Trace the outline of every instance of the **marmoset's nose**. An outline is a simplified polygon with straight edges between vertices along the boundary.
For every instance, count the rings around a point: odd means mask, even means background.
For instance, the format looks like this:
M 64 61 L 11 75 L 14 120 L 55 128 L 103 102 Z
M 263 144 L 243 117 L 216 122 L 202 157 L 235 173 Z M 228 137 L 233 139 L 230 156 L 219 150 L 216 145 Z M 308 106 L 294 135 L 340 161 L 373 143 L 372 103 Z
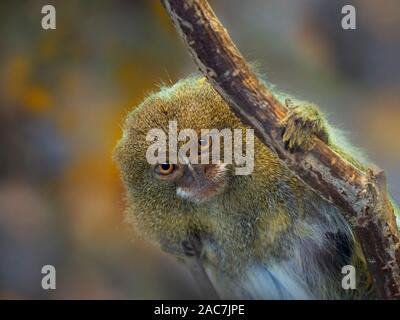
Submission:
M 206 174 L 207 170 L 206 165 L 193 164 L 187 163 L 189 164 L 178 164 L 177 163 L 176 168 L 178 175 L 178 179 L 186 185 L 195 184 L 202 184 L 206 178 Z
M 200 182 L 204 177 L 204 170 L 203 170 L 201 165 L 193 165 L 189 163 L 190 164 L 185 165 L 184 174 L 184 178 L 185 176 L 188 181 L 189 182 Z

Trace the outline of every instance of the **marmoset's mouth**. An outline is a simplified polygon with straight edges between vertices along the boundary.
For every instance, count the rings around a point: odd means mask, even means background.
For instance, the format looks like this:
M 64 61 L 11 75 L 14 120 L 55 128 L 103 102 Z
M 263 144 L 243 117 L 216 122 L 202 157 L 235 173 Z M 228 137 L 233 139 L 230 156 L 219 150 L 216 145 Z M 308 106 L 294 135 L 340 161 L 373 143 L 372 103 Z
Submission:
M 176 192 L 179 197 L 198 203 L 206 202 L 222 192 L 226 183 L 226 164 L 208 164 L 206 165 L 189 165 L 185 166 L 184 172 L 176 184 L 177 185 Z

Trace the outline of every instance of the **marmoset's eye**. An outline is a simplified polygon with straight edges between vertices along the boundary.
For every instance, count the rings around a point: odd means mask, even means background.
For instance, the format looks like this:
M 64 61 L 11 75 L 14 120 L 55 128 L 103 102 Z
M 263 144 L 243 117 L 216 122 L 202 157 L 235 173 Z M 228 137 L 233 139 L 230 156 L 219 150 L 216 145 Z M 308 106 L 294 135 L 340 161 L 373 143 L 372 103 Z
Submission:
M 163 175 L 167 175 L 173 172 L 174 170 L 174 166 L 171 164 L 167 163 L 163 163 L 163 164 L 158 165 L 158 172 Z
M 200 151 L 204 151 L 209 149 L 211 144 L 211 140 L 210 137 L 203 137 L 199 139 L 199 143 Z

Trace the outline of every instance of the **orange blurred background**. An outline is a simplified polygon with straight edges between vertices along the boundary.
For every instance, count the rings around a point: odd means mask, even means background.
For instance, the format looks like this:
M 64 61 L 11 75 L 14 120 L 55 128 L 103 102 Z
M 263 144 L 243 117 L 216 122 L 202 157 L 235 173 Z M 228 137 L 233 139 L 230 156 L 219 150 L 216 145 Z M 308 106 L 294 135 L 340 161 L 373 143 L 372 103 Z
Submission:
M 113 148 L 120 135 L 124 115 L 161 82 L 173 82 L 197 70 L 158 1 L 99 0 L 83 1 L 6 1 L 0 2 L 0 267 L 0 298 L 134 299 L 165 298 L 198 298 L 199 294 L 188 272 L 173 259 L 145 241 L 123 222 L 123 192 L 117 171 L 111 157 Z M 330 122 L 348 132 L 350 139 L 367 153 L 374 162 L 386 170 L 392 195 L 400 202 L 400 36 L 400 3 L 396 0 L 323 1 L 319 0 L 280 0 L 262 1 L 218 0 L 210 3 L 248 61 L 257 61 L 268 78 L 278 89 L 317 103 L 328 113 Z M 357 9 L 357 30 L 344 31 L 341 27 L 341 6 L 352 3 Z M 55 265 L 57 272 L 57 290 L 44 291 L 41 287 L 41 267 L 47 264 Z M 43 30 L 41 26 L 41 7 L 49 2 L 57 9 L 57 30 Z

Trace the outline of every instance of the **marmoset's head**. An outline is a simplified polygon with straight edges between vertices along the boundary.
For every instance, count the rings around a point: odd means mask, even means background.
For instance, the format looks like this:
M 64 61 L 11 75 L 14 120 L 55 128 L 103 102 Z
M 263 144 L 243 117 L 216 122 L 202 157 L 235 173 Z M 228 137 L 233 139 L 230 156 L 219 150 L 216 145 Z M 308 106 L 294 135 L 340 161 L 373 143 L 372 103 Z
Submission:
M 123 135 L 116 148 L 115 155 L 116 160 L 119 165 L 130 196 L 134 197 L 159 198 L 161 194 L 164 199 L 173 202 L 182 201 L 200 204 L 211 200 L 224 191 L 235 172 L 234 148 L 238 146 L 237 141 L 240 137 L 240 153 L 245 147 L 246 134 L 245 128 L 230 110 L 228 106 L 204 78 L 193 77 L 181 81 L 169 88 L 163 88 L 157 93 L 151 95 L 129 114 L 125 124 Z M 168 144 L 177 139 L 176 150 Z M 240 129 L 243 135 L 235 135 L 234 129 Z M 229 153 L 232 158 L 232 166 L 227 160 Z M 213 155 L 221 157 L 216 162 Z M 171 150 L 175 156 L 175 160 L 171 158 Z M 208 160 L 209 164 L 204 164 L 203 158 Z M 228 143 L 224 136 L 228 135 Z M 188 148 L 184 149 L 185 143 Z
M 116 147 L 114 157 L 120 169 L 125 188 L 128 205 L 128 220 L 135 223 L 143 233 L 161 243 L 167 238 L 173 242 L 182 239 L 189 230 L 202 230 L 207 233 L 215 227 L 212 221 L 216 219 L 213 209 L 218 203 L 233 212 L 242 210 L 240 203 L 259 203 L 253 199 L 259 194 L 253 190 L 257 185 L 264 189 L 268 179 L 257 179 L 253 172 L 254 164 L 254 149 L 267 151 L 260 141 L 254 138 L 251 130 L 241 123 L 221 97 L 205 79 L 198 76 L 192 76 L 177 83 L 170 87 L 163 87 L 159 92 L 151 94 L 137 107 L 128 114 L 123 130 L 123 135 Z M 277 164 L 270 153 L 261 152 L 265 155 L 257 158 L 259 163 L 261 159 L 271 168 L 270 180 L 277 179 L 274 174 Z M 176 134 L 177 145 L 172 147 L 168 144 L 174 142 L 171 132 Z M 264 171 L 262 164 L 256 169 Z M 203 157 L 210 161 L 206 165 Z M 210 219 L 210 213 L 214 218 Z

